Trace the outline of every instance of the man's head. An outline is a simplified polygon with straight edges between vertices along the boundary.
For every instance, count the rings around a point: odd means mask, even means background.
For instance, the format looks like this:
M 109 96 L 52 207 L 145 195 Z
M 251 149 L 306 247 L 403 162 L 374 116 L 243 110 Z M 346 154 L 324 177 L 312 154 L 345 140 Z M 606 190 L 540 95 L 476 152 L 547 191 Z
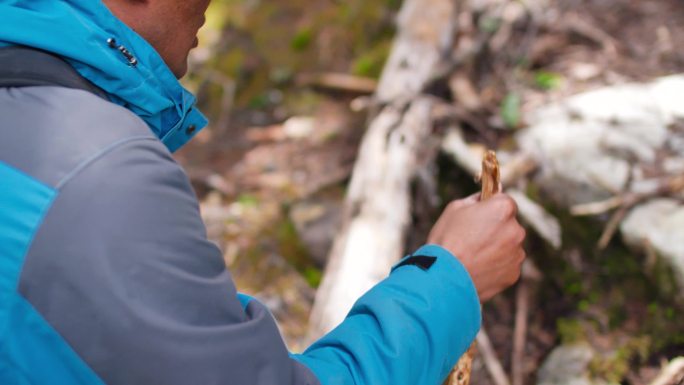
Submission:
M 197 32 L 204 22 L 204 14 L 211 0 L 102 0 L 112 13 L 151 44 L 157 51 L 178 79 L 187 72 L 187 59 L 189 51 L 197 44 Z

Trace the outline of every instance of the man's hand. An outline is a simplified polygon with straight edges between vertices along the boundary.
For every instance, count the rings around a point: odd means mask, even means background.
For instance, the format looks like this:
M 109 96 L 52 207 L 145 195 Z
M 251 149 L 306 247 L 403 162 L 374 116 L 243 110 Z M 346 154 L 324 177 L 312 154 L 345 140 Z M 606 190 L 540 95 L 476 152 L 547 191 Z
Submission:
M 508 195 L 500 193 L 483 202 L 478 201 L 477 195 L 451 202 L 446 208 L 432 229 L 428 238 L 428 243 L 440 245 L 455 255 L 471 275 L 481 301 L 485 302 L 517 281 L 520 275 L 522 263 L 526 256 L 522 246 L 526 234 L 524 229 L 516 220 L 517 205 Z

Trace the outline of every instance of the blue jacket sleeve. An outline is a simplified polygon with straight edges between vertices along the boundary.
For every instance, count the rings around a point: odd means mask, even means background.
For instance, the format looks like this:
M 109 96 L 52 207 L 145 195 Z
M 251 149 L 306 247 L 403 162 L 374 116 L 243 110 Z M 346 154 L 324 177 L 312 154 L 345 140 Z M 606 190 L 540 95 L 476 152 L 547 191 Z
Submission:
M 346 318 L 339 326 L 316 342 L 302 354 L 292 356 L 313 371 L 323 385 L 368 385 L 381 384 L 404 385 L 438 385 L 445 379 L 453 366 L 475 338 L 481 323 L 481 309 L 475 288 L 465 268 L 447 250 L 435 245 L 426 245 L 397 264 L 390 275 L 358 300 Z M 430 267 L 417 264 L 405 264 L 406 260 L 414 256 L 434 257 L 434 261 Z

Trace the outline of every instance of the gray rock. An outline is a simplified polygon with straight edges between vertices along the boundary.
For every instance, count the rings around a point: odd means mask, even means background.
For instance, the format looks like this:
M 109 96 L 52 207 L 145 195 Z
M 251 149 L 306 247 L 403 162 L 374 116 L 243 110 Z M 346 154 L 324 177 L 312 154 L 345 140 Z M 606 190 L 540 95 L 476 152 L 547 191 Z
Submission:
M 571 345 L 562 345 L 556 348 L 551 352 L 542 365 L 537 374 L 537 385 L 590 385 L 594 384 L 590 377 L 588 367 L 595 354 L 592 348 L 587 344 L 580 343 Z
M 293 205 L 290 211 L 290 217 L 294 224 L 298 234 L 301 240 L 307 248 L 317 266 L 323 268 L 326 263 L 334 237 L 340 226 L 342 210 L 342 202 L 333 200 L 321 199 L 310 199 L 310 200 L 299 202 Z

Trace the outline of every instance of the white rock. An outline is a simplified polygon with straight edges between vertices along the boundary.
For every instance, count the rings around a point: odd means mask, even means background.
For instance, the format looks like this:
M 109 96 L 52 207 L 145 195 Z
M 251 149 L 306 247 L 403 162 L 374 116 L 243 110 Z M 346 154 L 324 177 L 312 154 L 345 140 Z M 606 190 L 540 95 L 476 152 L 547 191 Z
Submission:
M 570 205 L 603 199 L 625 188 L 629 175 L 629 164 L 626 160 L 608 153 L 601 145 L 608 133 L 608 126 L 597 122 L 572 122 L 568 116 L 563 117 L 556 115 L 554 120 L 541 122 L 519 136 L 519 142 L 522 148 L 537 158 L 542 166 L 542 187 L 547 187 L 558 202 Z M 552 112 L 549 117 L 556 114 Z
M 680 75 L 674 75 L 659 79 L 653 84 L 652 95 L 655 98 L 654 103 L 659 106 L 662 114 L 666 120 L 671 121 L 684 117 L 684 105 L 682 102 L 682 89 L 684 89 L 684 76 Z
M 290 118 L 284 122 L 283 129 L 285 133 L 288 138 L 297 139 L 302 139 L 307 137 L 311 135 L 314 131 L 315 126 L 316 122 L 313 117 L 295 116 Z
M 576 204 L 603 199 L 625 189 L 630 176 L 630 163 L 636 161 L 648 164 L 655 162 L 657 152 L 676 143 L 677 136 L 668 130 L 668 126 L 678 119 L 684 118 L 684 106 L 675 95 L 684 95 L 684 75 L 662 78 L 650 84 L 630 84 L 605 88 L 573 96 L 562 102 L 547 106 L 530 113 L 528 117 L 529 128 L 519 133 L 518 140 L 521 147 L 535 156 L 542 166 L 542 187 L 546 187 L 561 204 Z
M 637 247 L 643 247 L 646 241 L 664 258 L 670 263 L 680 284 L 684 289 L 684 205 L 677 200 L 664 198 L 650 201 L 633 209 L 621 225 L 621 231 L 624 239 L 627 243 Z
M 529 127 L 518 134 L 518 141 L 521 149 L 536 158 L 541 167 L 537 183 L 559 204 L 568 206 L 604 200 L 625 191 L 650 193 L 660 186 L 662 177 L 680 175 L 684 172 L 684 131 L 678 121 L 684 120 L 684 75 L 675 75 L 658 79 L 648 84 L 629 84 L 609 87 L 573 96 L 562 102 L 543 107 L 529 114 L 528 119 Z M 625 241 L 642 249 L 645 241 L 672 265 L 684 290 L 684 207 L 675 200 L 660 199 L 640 205 L 633 210 L 620 227 Z
M 684 158 L 668 158 L 663 161 L 663 164 L 665 171 L 671 174 L 684 174 Z

